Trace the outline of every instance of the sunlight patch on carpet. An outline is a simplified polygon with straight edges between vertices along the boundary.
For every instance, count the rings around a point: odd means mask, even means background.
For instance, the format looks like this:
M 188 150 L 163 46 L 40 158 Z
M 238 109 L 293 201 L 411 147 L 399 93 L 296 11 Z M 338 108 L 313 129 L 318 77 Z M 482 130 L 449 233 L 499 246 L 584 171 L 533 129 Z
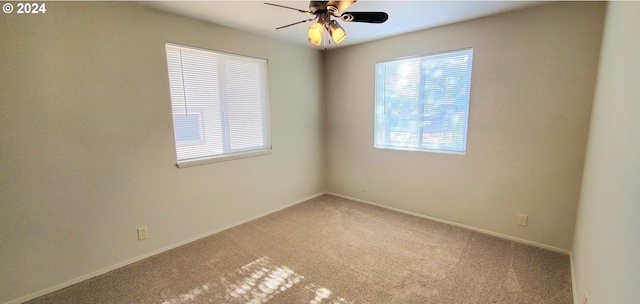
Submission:
M 162 304 L 173 304 L 194 302 L 199 297 L 207 295 L 213 300 L 220 300 L 223 292 L 225 300 L 234 303 L 238 302 L 252 304 L 266 303 L 275 296 L 289 289 L 304 280 L 304 276 L 296 273 L 287 266 L 274 266 L 268 257 L 261 257 L 221 277 L 219 282 L 208 282 L 174 298 L 163 302 Z M 313 283 L 309 283 L 303 286 L 311 298 L 307 303 L 312 304 L 329 303 L 342 304 L 353 303 L 334 294 L 328 289 Z
M 336 295 L 326 288 L 318 286 L 312 283 L 306 286 L 305 289 L 312 291 L 315 296 L 312 300 L 309 301 L 309 304 L 331 303 L 334 304 L 353 304 L 353 302 L 349 301 L 342 297 Z
M 285 291 L 301 281 L 304 277 L 296 273 L 286 266 L 274 266 L 267 257 L 262 257 L 236 270 L 241 279 L 227 286 L 226 294 L 234 298 L 243 300 L 247 303 L 257 304 L 258 303 L 264 303 L 279 293 Z

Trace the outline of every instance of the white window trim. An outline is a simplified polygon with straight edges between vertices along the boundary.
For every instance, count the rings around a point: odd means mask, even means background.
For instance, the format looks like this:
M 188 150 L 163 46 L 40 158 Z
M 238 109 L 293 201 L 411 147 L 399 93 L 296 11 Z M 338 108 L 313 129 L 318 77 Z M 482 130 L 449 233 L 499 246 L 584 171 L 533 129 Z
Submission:
M 266 145 L 266 147 L 262 149 L 236 152 L 206 157 L 181 160 L 176 161 L 177 168 L 185 168 L 202 165 L 240 159 L 268 155 L 272 154 L 271 132 L 269 90 L 268 81 L 269 77 L 268 60 L 261 58 L 224 52 L 177 44 L 168 42 L 164 44 L 167 46 L 182 48 L 188 48 L 201 51 L 215 53 L 228 56 L 238 56 L 248 58 L 253 58 L 267 62 L 267 67 L 265 71 L 265 76 L 267 83 L 265 90 L 265 112 L 263 113 L 265 122 L 266 130 L 263 130 L 264 134 L 263 134 Z M 176 144 L 174 138 L 174 145 Z
M 270 148 L 266 150 L 260 150 L 227 154 L 223 155 L 204 158 L 186 160 L 177 162 L 178 168 L 185 168 L 207 164 L 227 161 L 260 156 L 268 155 L 272 154 L 272 149 Z
M 378 120 L 379 111 L 385 111 L 378 108 L 382 105 L 378 104 L 379 95 L 377 84 L 377 72 L 376 70 L 374 89 L 375 87 L 374 116 L 374 148 L 379 149 L 403 151 L 423 152 L 458 155 L 466 155 L 467 150 L 469 121 L 470 113 L 470 92 L 471 94 L 472 77 L 469 80 L 469 100 L 467 104 L 467 119 L 464 132 L 465 136 L 465 151 L 459 151 L 443 149 L 434 149 L 414 147 L 383 144 L 377 142 L 379 134 L 378 131 L 380 126 Z M 442 55 L 444 54 L 467 51 L 471 51 L 471 57 L 473 61 L 473 47 L 464 48 L 444 51 L 421 55 L 408 56 L 378 61 L 376 64 L 411 59 Z M 469 72 L 472 76 L 473 65 L 471 62 L 471 69 Z

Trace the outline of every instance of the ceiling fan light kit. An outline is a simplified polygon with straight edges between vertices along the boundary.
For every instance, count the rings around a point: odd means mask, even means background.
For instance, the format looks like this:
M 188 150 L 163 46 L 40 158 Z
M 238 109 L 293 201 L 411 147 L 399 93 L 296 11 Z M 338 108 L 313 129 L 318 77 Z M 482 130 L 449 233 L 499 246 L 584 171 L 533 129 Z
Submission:
M 335 20 L 331 20 L 332 16 L 346 22 L 384 23 L 389 17 L 385 12 L 355 12 L 341 13 L 346 9 L 356 2 L 356 0 L 350 1 L 344 1 L 332 0 L 330 1 L 310 1 L 309 7 L 309 11 L 294 8 L 272 3 L 263 3 L 268 5 L 295 10 L 302 13 L 310 15 L 315 15 L 315 17 L 276 28 L 280 29 L 306 22 L 317 21 L 308 29 L 308 41 L 312 44 L 318 46 L 324 41 L 324 32 L 327 31 L 337 45 L 346 38 L 347 34 L 340 24 Z M 326 44 L 323 46 L 326 48 Z
M 336 44 L 338 44 L 343 41 L 346 36 L 347 36 L 343 28 L 338 24 L 336 20 L 332 20 L 332 21 L 328 23 L 328 29 L 332 38 L 333 38 Z
M 310 43 L 317 46 L 320 45 L 323 39 L 324 30 L 322 24 L 321 26 L 320 22 L 315 22 L 309 29 L 308 33 L 309 39 L 308 39 Z

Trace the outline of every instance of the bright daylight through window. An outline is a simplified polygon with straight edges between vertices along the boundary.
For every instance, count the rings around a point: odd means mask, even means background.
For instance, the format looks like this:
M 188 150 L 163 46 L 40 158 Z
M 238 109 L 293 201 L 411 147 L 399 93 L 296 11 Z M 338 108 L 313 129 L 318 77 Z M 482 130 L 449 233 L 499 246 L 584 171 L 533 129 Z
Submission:
M 466 149 L 468 115 L 473 49 L 460 50 L 419 57 L 378 62 L 376 66 L 375 136 L 374 145 L 378 148 L 464 154 Z
M 271 149 L 269 128 L 267 80 L 267 60 L 167 44 L 166 49 L 169 77 L 177 159 L 179 167 L 189 166 L 218 161 L 268 154 Z

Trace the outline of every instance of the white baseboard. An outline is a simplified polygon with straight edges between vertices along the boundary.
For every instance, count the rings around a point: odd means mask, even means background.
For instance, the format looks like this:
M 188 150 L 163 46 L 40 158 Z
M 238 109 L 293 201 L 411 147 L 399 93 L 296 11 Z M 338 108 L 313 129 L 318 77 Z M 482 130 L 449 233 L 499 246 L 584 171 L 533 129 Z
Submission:
M 458 227 L 489 235 L 525 244 L 565 254 L 570 255 L 572 251 L 548 245 L 511 236 L 475 227 L 442 219 L 421 214 L 400 209 L 364 200 L 339 194 L 331 192 L 327 192 L 327 194 L 351 200 L 376 206 L 386 209 L 410 215 L 434 221 Z
M 121 262 L 81 276 L 45 289 L 32 293 L 4 303 L 5 304 L 19 304 L 67 287 L 114 270 L 142 260 L 158 254 L 209 236 L 228 229 L 265 216 L 319 196 L 326 194 L 326 192 L 321 192 L 316 194 L 279 207 L 275 209 L 242 220 L 196 236 L 187 239 L 144 254 Z
M 450 225 L 482 233 L 517 242 L 534 246 L 569 255 L 571 268 L 572 289 L 575 304 L 578 303 L 575 281 L 573 258 L 571 251 L 560 248 L 506 235 L 458 223 L 437 218 L 388 206 L 331 192 L 321 192 L 257 215 L 187 239 L 182 241 L 118 263 L 65 282 L 59 284 L 21 297 L 4 303 L 5 304 L 17 304 L 25 302 L 83 281 L 142 260 L 158 254 L 192 242 L 200 239 L 245 223 L 284 209 L 325 194 L 327 194 L 351 200 L 376 206 L 386 209 Z
M 570 256 L 570 269 L 571 273 L 570 274 L 571 276 L 572 290 L 574 302 L 574 304 L 578 304 L 580 303 L 579 301 L 576 283 L 575 278 L 575 274 L 574 261 L 573 254 L 571 251 Z

